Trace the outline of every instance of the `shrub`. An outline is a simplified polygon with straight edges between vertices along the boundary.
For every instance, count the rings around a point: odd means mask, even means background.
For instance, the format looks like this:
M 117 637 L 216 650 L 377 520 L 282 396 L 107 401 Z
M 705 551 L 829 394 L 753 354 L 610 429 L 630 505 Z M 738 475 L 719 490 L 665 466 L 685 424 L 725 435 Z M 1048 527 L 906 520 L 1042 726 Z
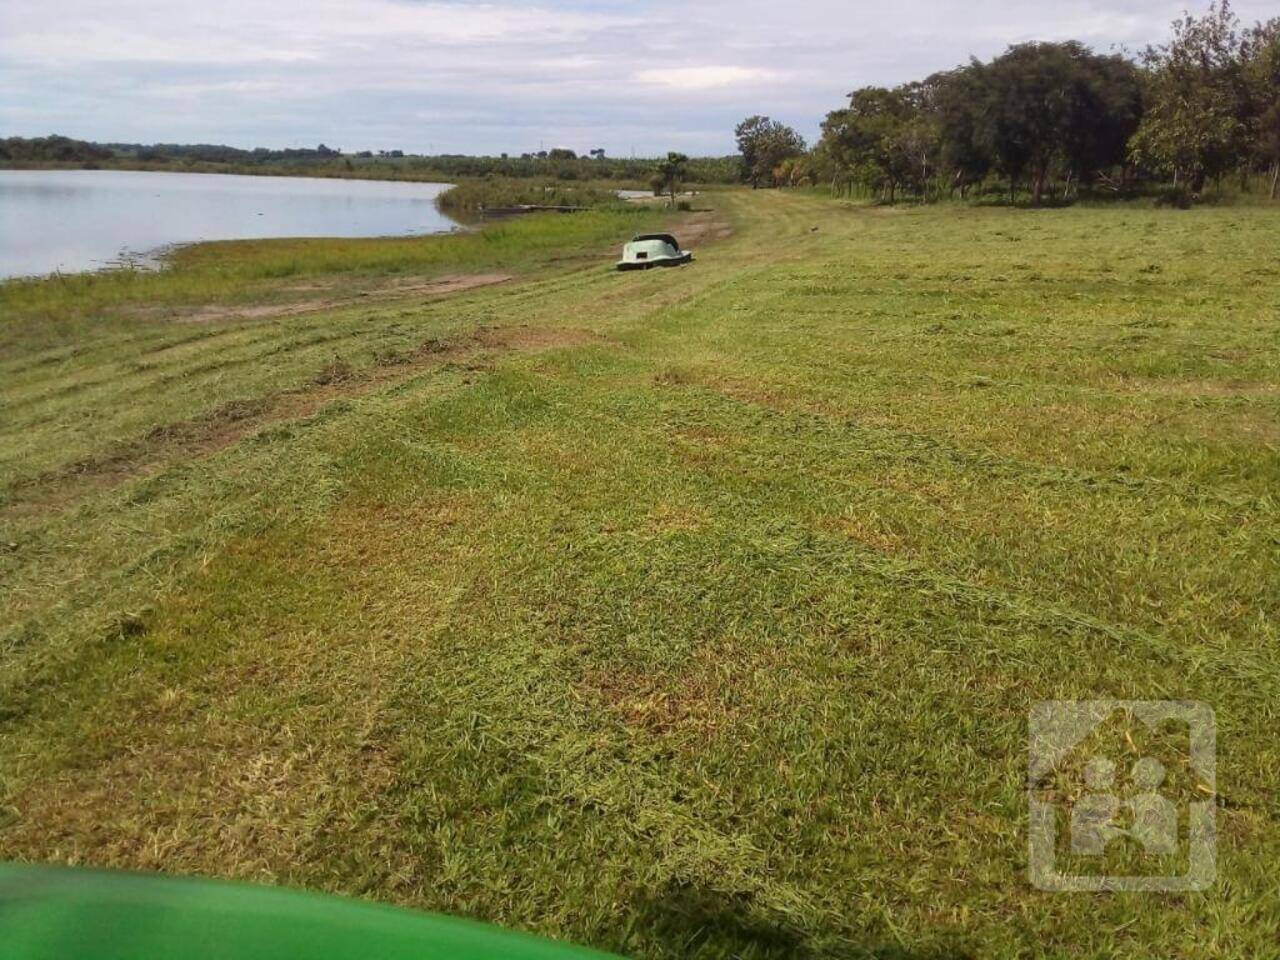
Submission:
M 464 181 L 444 192 L 438 199 L 439 208 L 449 213 L 463 216 L 487 209 L 528 205 L 583 207 L 601 207 L 619 205 L 623 203 L 612 190 L 592 186 L 551 181 L 502 178 L 487 178 L 483 180 Z

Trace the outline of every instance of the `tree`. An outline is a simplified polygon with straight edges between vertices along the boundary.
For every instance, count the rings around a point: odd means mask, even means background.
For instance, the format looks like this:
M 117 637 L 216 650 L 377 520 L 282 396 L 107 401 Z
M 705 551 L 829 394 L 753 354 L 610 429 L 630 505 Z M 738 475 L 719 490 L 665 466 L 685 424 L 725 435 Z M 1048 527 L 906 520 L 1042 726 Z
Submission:
M 916 109 L 903 88 L 892 90 L 881 87 L 867 87 L 851 92 L 849 107 L 831 112 L 822 124 L 823 138 L 827 153 L 854 179 L 886 191 L 889 202 L 894 201 L 898 187 L 909 175 L 901 139 L 905 125 L 916 118 Z
M 813 182 L 828 182 L 833 196 L 843 189 L 847 172 L 845 168 L 832 153 L 831 145 L 824 137 L 807 153 L 805 159 L 809 175 Z
M 889 145 L 893 160 L 893 167 L 903 182 L 918 194 L 922 200 L 927 200 L 930 180 L 939 165 L 940 143 L 940 126 L 936 111 L 935 98 L 936 90 L 929 82 L 908 84 L 896 90 L 905 107 L 900 121 L 890 138 Z
M 869 87 L 852 92 L 848 108 L 831 112 L 823 125 L 823 149 L 849 176 L 882 191 L 890 203 L 901 189 L 909 189 L 926 200 L 941 171 L 946 171 L 952 188 L 964 191 L 994 168 L 1009 177 L 1011 196 L 1022 178 L 1031 177 L 1033 202 L 1040 203 L 1051 176 L 1062 175 L 1068 184 L 1123 160 L 1125 146 L 1141 115 L 1140 86 L 1135 66 L 1121 57 L 1096 55 L 1078 43 L 1029 44 L 1013 47 L 989 64 L 976 63 L 893 89 Z
M 1259 24 L 1246 33 L 1242 46 L 1242 56 L 1250 98 L 1250 111 L 1252 119 L 1251 137 L 1254 143 L 1254 154 L 1260 166 L 1268 171 L 1270 179 L 1270 199 L 1275 200 L 1280 192 L 1280 17 L 1265 23 Z
M 966 196 L 969 186 L 982 180 L 992 168 L 991 153 L 979 137 L 984 85 L 983 66 L 976 63 L 931 77 L 926 82 L 933 90 L 933 108 L 939 143 L 938 167 L 948 172 L 952 191 L 959 190 L 962 198 Z
M 655 185 L 660 186 L 661 191 L 669 194 L 673 208 L 676 203 L 676 196 L 682 180 L 685 175 L 689 157 L 684 154 L 676 152 L 669 152 L 664 160 L 659 162 L 655 178 Z
M 806 146 L 803 137 L 792 128 L 764 116 L 756 115 L 745 120 L 734 129 L 741 158 L 741 178 L 756 188 L 766 179 L 772 182 L 772 173 L 784 160 L 803 154 Z
M 1089 54 L 1076 62 L 1084 78 L 1078 109 L 1071 115 L 1062 150 L 1068 176 L 1081 181 L 1117 166 L 1124 166 L 1128 158 L 1128 144 L 1138 128 L 1144 112 L 1141 72 L 1131 61 L 1120 56 L 1101 56 Z
M 1270 183 L 1270 200 L 1280 199 L 1280 104 L 1275 104 L 1260 118 L 1258 152 L 1269 163 Z
M 1136 68 L 1119 56 L 1098 56 L 1077 42 L 1058 43 L 1028 43 L 1015 46 L 980 70 L 982 100 L 976 128 L 977 139 L 989 152 L 995 167 L 1010 179 L 1011 196 L 1023 175 L 1032 178 L 1032 204 L 1040 205 L 1049 176 L 1060 171 L 1069 181 L 1120 161 L 1127 142 L 1141 116 L 1141 94 Z
M 1142 57 L 1147 69 L 1146 114 L 1130 146 L 1134 161 L 1154 171 L 1171 175 L 1176 184 L 1185 178 L 1194 197 L 1200 194 L 1208 178 L 1222 176 L 1246 154 L 1249 140 L 1249 104 L 1248 87 L 1242 67 L 1238 22 L 1227 0 L 1217 0 L 1203 17 L 1187 16 L 1173 23 L 1174 36 L 1167 45 L 1147 48 Z
M 554 148 L 548 152 L 548 159 L 555 161 L 569 161 L 578 159 L 575 151 L 565 148 Z
M 793 187 L 813 184 L 814 165 L 809 154 L 786 158 L 773 170 L 771 176 L 775 185 Z
M 76 140 L 61 135 L 52 135 L 45 137 L 28 139 L 17 137 L 0 140 L 0 160 L 22 162 L 37 162 L 48 161 L 90 163 L 111 159 L 114 151 L 98 144 Z

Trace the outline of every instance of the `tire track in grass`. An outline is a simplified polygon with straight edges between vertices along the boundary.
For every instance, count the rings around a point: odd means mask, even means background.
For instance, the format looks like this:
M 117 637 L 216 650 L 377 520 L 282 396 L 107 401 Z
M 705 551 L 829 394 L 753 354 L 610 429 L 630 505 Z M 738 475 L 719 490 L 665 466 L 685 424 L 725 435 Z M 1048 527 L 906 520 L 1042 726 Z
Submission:
M 177 459 L 206 457 L 272 424 L 309 417 L 330 401 L 357 396 L 403 381 L 429 369 L 479 362 L 508 351 L 540 351 L 606 340 L 585 330 L 522 327 L 484 328 L 454 339 L 430 338 L 409 351 L 384 355 L 373 366 L 358 370 L 338 360 L 320 371 L 308 385 L 248 400 L 233 400 L 201 416 L 153 428 L 146 437 L 12 486 L 8 503 L 0 504 L 0 518 L 66 508 L 93 491 L 105 489 L 154 472 Z

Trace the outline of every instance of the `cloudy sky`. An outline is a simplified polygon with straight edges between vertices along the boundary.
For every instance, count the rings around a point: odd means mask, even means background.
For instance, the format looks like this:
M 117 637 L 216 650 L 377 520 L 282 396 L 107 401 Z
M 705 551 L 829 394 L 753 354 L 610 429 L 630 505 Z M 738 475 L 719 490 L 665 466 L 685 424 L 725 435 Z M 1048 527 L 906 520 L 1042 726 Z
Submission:
M 733 123 L 757 111 L 785 120 L 812 136 L 822 115 L 856 85 L 902 82 L 1029 39 L 1080 39 L 1101 50 L 1160 41 L 1187 2 L 1158 0 L 892 0 L 555 0 L 483 3 L 424 0 L 4 0 L 0 4 L 0 135 L 65 134 L 94 140 L 208 142 L 279 147 L 326 143 L 346 150 L 399 148 L 416 152 L 516 153 L 555 146 L 649 155 L 672 148 L 700 154 L 731 152 Z M 1276 0 L 1237 0 L 1236 10 L 1246 22 L 1276 14 Z

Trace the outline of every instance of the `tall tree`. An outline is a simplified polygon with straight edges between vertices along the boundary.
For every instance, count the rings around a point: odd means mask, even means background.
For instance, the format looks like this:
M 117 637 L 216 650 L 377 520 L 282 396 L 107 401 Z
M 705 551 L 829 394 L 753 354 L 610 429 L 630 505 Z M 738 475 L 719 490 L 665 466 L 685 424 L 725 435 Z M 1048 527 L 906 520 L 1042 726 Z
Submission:
M 890 138 L 890 148 L 895 156 L 895 169 L 901 173 L 903 179 L 923 200 L 927 200 L 931 180 L 935 175 L 940 161 L 941 127 L 936 104 L 937 88 L 928 81 L 900 86 L 897 92 L 904 102 L 905 108 L 902 118 Z
M 741 178 L 757 189 L 764 180 L 773 181 L 773 172 L 784 160 L 803 154 L 806 146 L 803 137 L 793 129 L 768 117 L 756 115 L 745 120 L 736 127 L 735 134 L 741 158 Z
M 933 108 L 939 140 L 939 164 L 947 173 L 953 192 L 958 189 L 964 198 L 969 187 L 987 175 L 992 165 L 991 152 L 979 134 L 984 98 L 984 67 L 975 61 L 968 66 L 932 76 L 926 83 L 933 88 Z
M 978 138 L 985 144 L 997 168 L 1010 179 L 1011 191 L 1025 175 L 1031 178 L 1033 204 L 1040 204 L 1049 177 L 1056 171 L 1070 177 L 1080 177 L 1122 159 L 1125 144 L 1142 114 L 1137 70 L 1120 56 L 1098 56 L 1077 42 L 1060 43 L 1031 43 L 1014 46 L 981 70 L 983 106 L 978 119 Z
M 910 173 L 901 139 L 904 129 L 917 115 L 917 109 L 903 88 L 892 90 L 882 87 L 866 87 L 851 92 L 849 107 L 830 112 L 822 124 L 824 149 L 854 179 L 884 190 L 890 202 L 894 201 L 898 189 Z
M 1203 17 L 1187 16 L 1173 23 L 1173 38 L 1165 45 L 1147 48 L 1142 59 L 1147 68 L 1146 114 L 1131 144 L 1132 157 L 1141 165 L 1187 183 L 1193 195 L 1200 194 L 1208 178 L 1219 176 L 1237 165 L 1247 151 L 1249 140 L 1249 93 L 1241 56 L 1241 39 L 1236 18 L 1227 0 L 1217 0 Z
M 1247 32 L 1242 43 L 1242 57 L 1250 96 L 1251 132 L 1255 155 L 1260 166 L 1268 171 L 1270 179 L 1270 199 L 1275 200 L 1280 192 L 1280 17 L 1258 24 Z

